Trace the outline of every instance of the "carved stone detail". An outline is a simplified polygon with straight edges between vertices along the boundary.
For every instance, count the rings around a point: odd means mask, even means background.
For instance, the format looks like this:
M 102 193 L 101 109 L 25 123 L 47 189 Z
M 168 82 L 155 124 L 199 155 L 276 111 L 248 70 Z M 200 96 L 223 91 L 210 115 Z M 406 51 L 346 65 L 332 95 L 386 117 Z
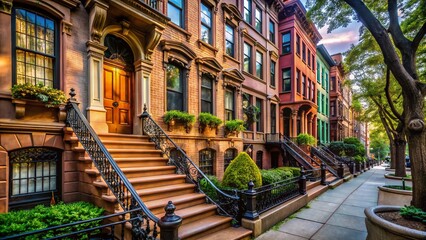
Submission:
M 0 12 L 6 13 L 7 14 L 11 14 L 12 7 L 13 5 L 12 0 L 0 0 Z
M 89 26 L 90 30 L 91 38 L 92 41 L 99 42 L 103 31 L 107 16 L 107 12 L 108 6 L 104 4 L 97 1 L 95 1 L 90 10 Z
M 151 31 L 147 39 L 145 59 L 150 61 L 155 48 L 158 44 L 161 38 L 162 34 L 162 29 L 161 31 L 159 27 L 154 27 Z
M 66 35 L 71 36 L 72 32 L 72 25 L 73 27 L 72 23 L 64 20 L 62 22 L 62 32 L 68 34 Z

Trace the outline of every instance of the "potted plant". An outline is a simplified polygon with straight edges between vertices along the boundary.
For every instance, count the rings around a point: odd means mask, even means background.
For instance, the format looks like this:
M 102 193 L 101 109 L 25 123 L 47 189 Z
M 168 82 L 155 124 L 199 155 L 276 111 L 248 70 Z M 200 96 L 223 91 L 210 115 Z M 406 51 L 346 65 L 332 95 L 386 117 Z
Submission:
M 245 119 L 247 124 L 251 124 L 258 121 L 258 119 L 257 118 L 260 112 L 260 109 L 256 106 L 252 105 L 246 106 L 248 107 L 243 108 L 243 112 L 244 112 L 246 119 Z
M 177 110 L 169 110 L 164 116 L 164 122 L 168 125 L 169 129 L 167 130 L 172 131 L 173 131 L 173 127 L 175 124 L 175 122 L 179 122 L 183 124 L 187 133 L 189 133 L 190 130 L 192 126 L 195 121 L 195 116 L 188 113 Z
M 309 134 L 306 134 L 302 133 L 297 136 L 296 141 L 300 148 L 305 151 L 305 152 L 309 154 L 310 152 L 310 147 L 315 145 L 316 144 L 316 140 L 315 137 Z
M 51 87 L 40 84 L 34 85 L 27 83 L 23 84 L 16 84 L 12 86 L 11 91 L 12 96 L 13 100 L 11 101 L 15 104 L 16 110 L 16 118 L 21 118 L 25 116 L 25 105 L 28 103 L 36 103 L 38 102 L 49 108 L 58 107 L 64 106 L 66 99 L 64 92 L 58 89 L 55 89 Z M 61 113 L 64 108 L 60 112 L 59 120 L 64 120 Z
M 217 117 L 209 113 L 203 112 L 201 113 L 200 113 L 198 117 L 199 125 L 199 129 L 200 133 L 204 131 L 208 125 L 212 131 L 212 129 L 216 129 L 216 135 L 217 133 L 217 128 L 221 123 L 222 125 L 222 120 Z
M 368 233 L 367 239 L 374 240 L 415 239 L 426 239 L 426 212 L 418 208 L 411 206 L 399 207 L 401 206 L 388 206 L 383 205 L 367 208 L 364 212 L 366 216 L 365 220 Z
M 237 119 L 233 120 L 227 121 L 225 123 L 225 136 L 227 136 L 232 133 L 233 134 L 237 136 L 239 133 L 240 132 L 245 130 L 244 123 L 244 121 L 242 120 Z
M 412 187 L 408 186 L 405 186 L 405 180 L 404 182 L 403 180 L 402 185 L 389 185 L 379 186 L 378 199 L 378 204 L 381 205 L 396 205 L 400 206 L 409 205 L 412 199 Z

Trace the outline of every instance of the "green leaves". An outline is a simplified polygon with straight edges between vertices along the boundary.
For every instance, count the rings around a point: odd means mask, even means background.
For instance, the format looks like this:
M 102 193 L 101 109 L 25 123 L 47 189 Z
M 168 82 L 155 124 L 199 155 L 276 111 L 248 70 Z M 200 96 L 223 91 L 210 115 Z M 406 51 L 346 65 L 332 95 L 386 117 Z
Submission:
M 16 99 L 22 99 L 37 100 L 44 103 L 48 107 L 53 107 L 65 103 L 66 99 L 65 95 L 63 91 L 46 86 L 40 84 L 34 85 L 26 83 L 27 84 L 18 84 L 14 85 L 11 89 L 12 97 Z
M 406 206 L 402 208 L 401 207 L 400 213 L 404 218 L 416 221 L 423 222 L 425 225 L 426 223 L 426 212 L 420 209 L 413 206 Z
M 240 132 L 245 130 L 244 123 L 244 122 L 245 121 L 236 119 L 234 120 L 226 121 L 225 124 L 225 130 L 228 132 L 233 132 L 235 131 Z
M 249 155 L 245 152 L 241 152 L 235 159 L 231 161 L 230 165 L 226 168 L 223 179 L 222 185 L 226 187 L 236 188 L 241 190 L 248 189 L 248 184 L 251 179 L 257 188 L 258 187 L 262 186 L 262 179 L 261 174 L 259 169 Z
M 198 119 L 200 125 L 204 126 L 208 126 L 212 128 L 215 128 L 219 126 L 222 122 L 222 120 L 215 116 L 209 113 L 203 112 L 199 114 Z
M 296 140 L 298 145 L 307 145 L 312 146 L 316 145 L 316 141 L 315 137 L 309 134 L 303 134 L 303 133 L 298 135 Z
M 176 110 L 172 110 L 167 112 L 166 113 L 164 116 L 164 121 L 167 125 L 168 124 L 173 120 L 181 122 L 185 124 L 185 126 L 191 126 L 195 121 L 195 116 L 190 114 L 189 113 Z

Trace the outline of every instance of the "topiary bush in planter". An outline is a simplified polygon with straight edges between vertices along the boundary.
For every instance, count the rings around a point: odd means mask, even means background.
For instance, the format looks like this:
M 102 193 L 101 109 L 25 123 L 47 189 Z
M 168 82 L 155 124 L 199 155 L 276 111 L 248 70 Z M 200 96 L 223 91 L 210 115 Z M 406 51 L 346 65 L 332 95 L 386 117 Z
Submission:
M 242 120 L 236 119 L 234 120 L 226 121 L 225 124 L 225 135 L 227 135 L 231 133 L 235 133 L 237 134 L 240 132 L 245 130 L 244 123 L 244 121 Z
M 169 125 L 169 131 L 172 131 L 174 126 L 175 122 L 179 122 L 183 124 L 185 128 L 187 133 L 189 133 L 189 131 L 195 121 L 195 116 L 186 112 L 184 112 L 177 110 L 170 110 L 165 113 L 164 118 L 164 122 Z
M 19 99 L 36 100 L 44 103 L 46 107 L 54 107 L 65 103 L 66 99 L 64 92 L 58 89 L 55 89 L 51 87 L 45 86 L 41 84 L 34 85 L 27 83 L 23 84 L 15 84 L 11 89 L 12 97 L 15 99 Z
M 299 134 L 296 140 L 298 145 L 305 145 L 312 146 L 316 145 L 316 141 L 315 137 L 309 134 Z
M 251 179 L 254 184 L 255 188 L 262 186 L 262 179 L 260 171 L 256 164 L 246 152 L 241 152 L 230 164 L 225 171 L 222 183 L 222 186 L 227 187 L 234 188 L 242 190 L 248 189 L 248 184 Z
M 221 123 L 222 125 L 222 120 L 216 116 L 213 115 L 209 113 L 203 112 L 199 114 L 198 119 L 200 127 L 200 132 L 203 132 L 207 126 L 211 129 L 217 128 Z
M 0 214 L 0 237 L 9 236 L 32 231 L 79 221 L 92 219 L 99 217 L 103 214 L 104 210 L 89 203 L 85 202 L 77 202 L 73 203 L 61 203 L 48 207 L 41 205 L 39 205 L 32 209 L 26 210 L 13 211 L 4 214 Z M 93 222 L 89 223 L 81 224 L 71 228 L 63 228 L 54 232 L 51 231 L 42 233 L 42 236 L 33 235 L 34 239 L 49 238 L 60 235 L 81 230 L 99 225 L 101 222 Z M 80 236 L 83 238 L 88 239 L 87 236 Z

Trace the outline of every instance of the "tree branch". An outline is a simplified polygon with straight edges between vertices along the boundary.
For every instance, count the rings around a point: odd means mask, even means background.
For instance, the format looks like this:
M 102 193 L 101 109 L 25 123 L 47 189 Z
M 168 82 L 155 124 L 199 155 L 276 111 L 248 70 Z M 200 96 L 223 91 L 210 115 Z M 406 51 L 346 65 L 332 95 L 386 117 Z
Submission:
M 400 27 L 399 21 L 398 18 L 398 11 L 397 0 L 388 0 L 388 9 L 389 17 L 390 21 L 389 30 L 397 48 L 401 50 L 407 46 L 410 46 L 410 42 L 404 35 Z
M 414 52 L 416 52 L 421 41 L 426 34 L 426 21 L 422 26 L 419 31 L 414 38 L 412 42 L 412 48 Z
M 388 122 L 384 113 L 384 110 L 382 104 L 378 103 L 380 102 L 372 96 L 370 96 L 370 97 L 379 109 L 378 108 L 379 115 L 383 125 L 387 131 L 394 133 L 395 133 L 394 128 L 394 127 L 391 123 L 393 122 L 391 121 Z
M 390 84 L 390 71 L 388 67 L 387 66 L 386 75 L 386 80 L 385 93 L 387 101 L 392 112 L 398 120 L 403 121 L 404 121 L 402 117 L 396 109 L 391 98 L 389 90 Z

